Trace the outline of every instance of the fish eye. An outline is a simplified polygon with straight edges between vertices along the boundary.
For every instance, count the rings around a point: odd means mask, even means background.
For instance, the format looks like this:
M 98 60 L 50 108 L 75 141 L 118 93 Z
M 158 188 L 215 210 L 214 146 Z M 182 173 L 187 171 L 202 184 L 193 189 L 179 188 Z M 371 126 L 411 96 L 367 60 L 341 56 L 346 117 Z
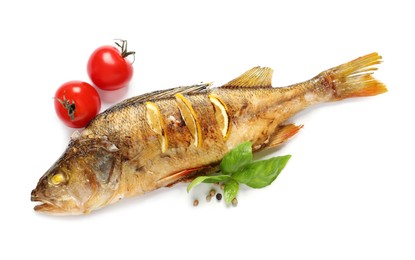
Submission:
M 50 183 L 51 184 L 56 186 L 61 184 L 65 182 L 66 180 L 66 178 L 64 174 L 62 173 L 57 173 L 53 175 L 52 176 L 49 181 Z

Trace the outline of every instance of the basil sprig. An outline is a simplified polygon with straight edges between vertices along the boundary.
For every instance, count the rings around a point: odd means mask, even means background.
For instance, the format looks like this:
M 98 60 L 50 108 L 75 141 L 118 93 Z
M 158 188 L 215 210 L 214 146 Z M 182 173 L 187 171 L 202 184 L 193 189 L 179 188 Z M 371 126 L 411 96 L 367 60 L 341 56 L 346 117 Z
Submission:
M 219 175 L 200 176 L 196 178 L 188 185 L 187 190 L 188 192 L 200 183 L 205 183 L 224 182 L 224 196 L 225 202 L 229 204 L 237 195 L 240 183 L 244 184 L 252 188 L 262 188 L 271 184 L 277 177 L 283 169 L 292 155 L 279 156 L 264 160 L 252 162 L 252 146 L 251 142 L 244 142 L 227 153 L 221 161 L 220 166 L 221 174 Z

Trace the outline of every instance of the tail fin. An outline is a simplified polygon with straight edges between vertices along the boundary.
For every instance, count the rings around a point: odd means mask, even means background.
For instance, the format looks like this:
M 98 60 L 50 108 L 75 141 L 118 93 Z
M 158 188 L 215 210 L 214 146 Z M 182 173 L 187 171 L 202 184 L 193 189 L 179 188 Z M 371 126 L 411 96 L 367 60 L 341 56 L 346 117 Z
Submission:
M 373 66 L 381 63 L 381 56 L 376 53 L 372 53 L 367 55 L 366 55 L 349 62 L 333 68 L 327 71 L 330 79 L 332 85 L 335 92 L 335 97 L 338 99 L 342 99 L 355 97 L 374 96 L 388 91 L 385 85 L 377 80 L 372 75 L 377 68 Z

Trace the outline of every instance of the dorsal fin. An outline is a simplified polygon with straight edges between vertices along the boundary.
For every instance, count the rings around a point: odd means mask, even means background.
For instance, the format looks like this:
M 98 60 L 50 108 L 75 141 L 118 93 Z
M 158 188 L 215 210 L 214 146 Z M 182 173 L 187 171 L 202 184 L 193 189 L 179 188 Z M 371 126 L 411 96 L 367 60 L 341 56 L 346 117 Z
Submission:
M 213 84 L 211 83 L 199 83 L 201 84 L 197 84 L 189 86 L 182 86 L 165 90 L 161 90 L 141 95 L 135 98 L 134 102 L 147 101 L 151 100 L 155 100 L 174 97 L 174 95 L 178 93 L 185 94 L 192 94 L 201 92 L 205 90 L 210 86 Z
M 125 100 L 110 108 L 104 112 L 109 112 L 135 103 L 139 103 L 147 101 L 153 101 L 155 100 L 174 97 L 174 95 L 178 93 L 185 94 L 193 94 L 202 92 L 212 85 L 212 83 L 201 83 L 196 85 L 186 86 L 182 86 L 174 88 L 164 90 L 160 90 L 138 96 L 133 97 Z
M 222 86 L 223 87 L 229 88 L 250 87 L 272 87 L 272 77 L 273 71 L 271 68 L 265 67 L 261 67 L 257 66 L 247 71 L 238 77 Z

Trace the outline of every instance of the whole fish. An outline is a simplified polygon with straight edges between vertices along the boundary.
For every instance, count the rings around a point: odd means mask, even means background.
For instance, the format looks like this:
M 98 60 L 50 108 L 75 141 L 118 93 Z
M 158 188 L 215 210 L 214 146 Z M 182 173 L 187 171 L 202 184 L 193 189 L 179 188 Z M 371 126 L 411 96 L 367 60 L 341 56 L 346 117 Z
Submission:
M 118 201 L 123 198 L 139 195 L 163 187 L 170 186 L 178 182 L 190 180 L 198 176 L 216 171 L 221 160 L 228 151 L 244 141 L 252 141 L 253 152 L 278 146 L 297 133 L 302 126 L 285 123 L 291 116 L 313 104 L 350 98 L 376 95 L 388 91 L 384 85 L 371 76 L 376 69 L 374 65 L 381 63 L 381 57 L 375 52 L 325 71 L 307 81 L 286 87 L 276 88 L 271 87 L 272 69 L 264 67 L 255 67 L 221 87 L 211 88 L 209 83 L 158 91 L 131 98 L 124 101 L 96 116 L 82 132 L 73 135 L 67 149 L 54 165 L 41 177 L 36 187 L 31 194 L 31 201 L 41 202 L 34 209 L 38 211 L 56 214 L 78 214 L 87 213 Z

